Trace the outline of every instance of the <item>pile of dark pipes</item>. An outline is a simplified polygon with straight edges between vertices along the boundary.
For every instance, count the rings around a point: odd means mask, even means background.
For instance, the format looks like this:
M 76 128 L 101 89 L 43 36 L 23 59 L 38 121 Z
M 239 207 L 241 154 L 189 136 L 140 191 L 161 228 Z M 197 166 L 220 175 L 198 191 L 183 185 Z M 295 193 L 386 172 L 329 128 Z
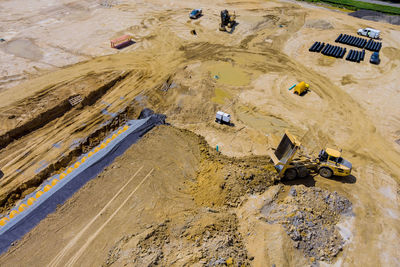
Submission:
M 371 51 L 379 52 L 382 46 L 382 42 L 375 42 L 375 41 L 371 39 L 367 41 L 366 39 L 358 37 L 351 36 L 346 34 L 341 34 L 336 38 L 335 42 L 341 43 L 361 48 L 364 48 Z
M 322 52 L 320 51 L 324 48 L 325 44 L 326 43 L 316 42 L 309 48 L 310 53 L 311 52 L 319 52 L 317 53 Z
M 365 50 L 360 51 L 354 50 L 350 50 L 346 58 L 346 60 L 355 62 L 360 63 L 360 61 L 363 61 L 365 56 Z
M 328 44 L 325 47 L 325 43 L 317 42 L 315 42 L 309 49 L 310 52 L 320 52 L 325 55 L 334 57 L 339 58 L 343 58 L 346 52 L 346 48 L 338 47 L 340 46 L 335 46 Z

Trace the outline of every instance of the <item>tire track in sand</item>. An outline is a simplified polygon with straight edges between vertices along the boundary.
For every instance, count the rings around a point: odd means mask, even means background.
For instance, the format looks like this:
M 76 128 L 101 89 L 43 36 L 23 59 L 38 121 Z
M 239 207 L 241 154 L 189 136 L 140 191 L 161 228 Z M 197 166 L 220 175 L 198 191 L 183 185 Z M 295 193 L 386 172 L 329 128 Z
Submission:
M 151 169 L 150 171 L 136 187 L 128 196 L 124 201 L 114 212 L 107 220 L 107 221 L 103 223 L 97 231 L 89 237 L 83 246 L 75 253 L 73 257 L 70 258 L 66 265 L 67 266 L 73 266 L 86 249 L 102 230 L 114 217 L 125 204 L 147 179 L 150 176 L 154 169 Z
M 142 165 L 136 172 L 120 189 L 101 210 L 92 219 L 68 244 L 59 252 L 47 266 L 58 266 L 66 255 L 76 244 L 79 240 L 90 227 L 111 204 L 120 194 L 137 175 L 143 168 Z M 72 257 L 68 263 L 72 260 L 79 257 L 81 253 L 98 234 L 104 227 L 115 215 L 122 207 L 127 201 L 137 190 L 154 170 L 152 169 L 139 184 L 129 195 L 125 200 L 118 208 L 100 228 L 91 236 L 87 240 L 84 246 L 82 246 L 80 250 Z

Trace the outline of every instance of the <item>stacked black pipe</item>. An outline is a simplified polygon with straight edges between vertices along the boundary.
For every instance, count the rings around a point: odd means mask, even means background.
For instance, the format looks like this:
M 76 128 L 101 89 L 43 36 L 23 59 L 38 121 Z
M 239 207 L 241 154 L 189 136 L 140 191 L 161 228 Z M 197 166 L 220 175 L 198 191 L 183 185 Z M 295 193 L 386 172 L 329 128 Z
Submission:
M 309 48 L 310 53 L 311 52 L 319 52 L 324 48 L 325 44 L 326 43 L 316 42 Z
M 354 46 L 361 48 L 365 48 L 363 47 L 367 44 L 367 40 L 363 38 L 356 37 L 345 34 L 341 34 L 336 38 L 335 42 L 337 42 Z
M 376 52 L 379 52 L 382 46 L 382 42 L 375 42 L 374 40 L 370 39 L 366 44 L 365 49 Z
M 346 52 L 346 48 L 342 48 L 338 46 L 334 46 L 332 45 L 328 44 L 322 49 L 321 53 L 325 55 L 334 57 L 339 58 L 343 58 Z
M 360 61 L 363 61 L 365 56 L 365 50 L 359 51 L 354 50 L 350 50 L 346 58 L 346 60 L 355 62 L 360 63 Z

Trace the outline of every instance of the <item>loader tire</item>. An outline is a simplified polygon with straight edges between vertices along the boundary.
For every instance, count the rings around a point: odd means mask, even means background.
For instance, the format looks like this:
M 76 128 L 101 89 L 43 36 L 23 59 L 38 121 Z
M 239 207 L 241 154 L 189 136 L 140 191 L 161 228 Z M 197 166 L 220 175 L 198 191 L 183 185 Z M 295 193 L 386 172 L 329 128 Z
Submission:
M 333 171 L 331 169 L 324 167 L 320 169 L 319 172 L 320 175 L 325 178 L 331 178 L 333 175 Z
M 304 178 L 308 176 L 309 174 L 308 170 L 305 166 L 301 166 L 303 167 L 298 168 L 298 174 L 299 178 Z
M 293 180 L 297 177 L 297 173 L 296 169 L 292 168 L 291 169 L 287 169 L 285 172 L 285 179 L 289 180 Z

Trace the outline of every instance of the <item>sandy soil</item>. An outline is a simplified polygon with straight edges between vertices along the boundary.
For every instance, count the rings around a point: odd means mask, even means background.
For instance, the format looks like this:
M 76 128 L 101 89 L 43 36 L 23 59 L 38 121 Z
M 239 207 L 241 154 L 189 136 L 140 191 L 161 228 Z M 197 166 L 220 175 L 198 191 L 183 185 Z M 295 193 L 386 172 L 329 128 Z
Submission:
M 1 181 L 0 198 L 3 210 L 8 210 L 20 197 L 34 189 L 52 173 L 62 171 L 74 155 L 72 151 L 96 131 L 106 131 L 105 126 L 114 117 L 136 114 L 145 106 L 166 114 L 170 123 L 177 127 L 188 129 L 203 136 L 212 147 L 218 145 L 223 154 L 230 156 L 264 155 L 286 128 L 298 135 L 311 153 L 327 145 L 342 148 L 345 156 L 354 164 L 353 176 L 343 179 L 325 179 L 318 176 L 295 182 L 339 192 L 353 203 L 354 219 L 342 223 L 341 227 L 349 242 L 335 264 L 347 266 L 399 265 L 400 209 L 399 205 L 400 147 L 395 141 L 400 139 L 400 99 L 398 86 L 400 69 L 399 26 L 358 19 L 339 12 L 299 3 L 266 1 L 168 2 L 154 0 L 143 2 L 122 1 L 110 8 L 105 8 L 97 2 L 73 2 L 46 8 L 39 0 L 29 5 L 16 7 L 9 1 L 2 2 L 1 6 L 13 8 L 16 21 L 7 21 L 7 25 L 13 25 L 5 36 L 8 42 L 1 44 L 2 75 L 0 113 L 1 156 L 0 167 L 6 175 Z M 333 42 L 340 33 L 354 34 L 358 28 L 369 26 L 382 30 L 383 47 L 379 66 L 369 64 L 369 51 L 364 62 L 358 64 L 307 52 L 314 41 Z M 244 239 L 247 251 L 270 254 L 269 258 L 254 264 L 261 267 L 266 263 L 296 263 L 292 259 L 299 259 L 299 266 L 308 261 L 298 250 L 276 253 L 281 248 L 291 247 L 290 238 L 275 224 L 280 241 L 269 247 L 256 248 L 271 237 L 261 235 L 254 239 Z M 218 31 L 219 10 L 225 7 L 236 11 L 238 24 L 231 34 Z M 136 44 L 124 50 L 115 51 L 108 47 L 108 39 L 128 32 L 135 37 Z M 232 114 L 235 127 L 224 127 L 213 123 L 215 111 L 220 109 Z M 253 208 L 246 222 L 239 217 L 236 228 L 243 229 L 253 225 L 261 234 L 264 228 L 253 221 L 260 209 Z M 287 90 L 291 85 L 302 80 L 309 82 L 311 91 L 300 98 Z M 23 259 L 47 264 L 59 250 L 54 246 L 54 252 Z M 187 15 L 190 9 L 201 5 L 205 15 L 196 21 L 190 21 Z M 76 107 L 65 105 L 69 97 L 80 93 L 86 100 Z M 8 260 L 33 244 L 27 242 L 2 258 Z M 84 254 L 94 258 L 108 249 L 104 247 L 101 253 L 92 248 Z M 83 60 L 88 60 L 65 68 L 61 66 Z M 30 80 L 11 88 L 15 83 L 26 78 Z M 65 210 L 76 210 L 74 206 L 66 205 Z M 40 224 L 34 231 L 45 231 Z M 263 197 L 256 194 L 255 199 L 262 202 Z M 42 20 L 48 21 L 45 27 L 39 25 Z M 33 71 L 35 67 L 51 71 Z M 65 235 L 65 244 L 73 237 Z M 196 30 L 197 36 L 189 34 L 192 29 Z M 78 232 L 83 224 L 70 231 Z M 10 20 L 12 15 L 0 14 Z M 82 244 L 72 247 L 77 250 Z
M 134 145 L 99 177 L 86 185 L 55 214 L 48 217 L 25 239 L 34 247 L 38 245 L 43 247 L 35 252 L 41 254 L 32 258 L 31 251 L 23 255 L 18 252 L 19 264 L 23 258 L 28 265 L 42 266 L 48 264 L 57 256 L 63 256 L 52 263 L 65 263 L 77 253 L 79 247 L 83 246 L 107 220 L 114 211 L 127 199 L 128 201 L 115 219 L 103 227 L 104 231 L 99 232 L 102 240 L 98 239 L 91 245 L 89 250 L 97 255 L 92 255 L 79 261 L 88 265 L 100 265 L 104 261 L 108 251 L 123 235 L 130 234 L 145 229 L 147 225 L 165 220 L 167 215 L 193 209 L 193 202 L 189 196 L 181 192 L 184 180 L 194 176 L 200 154 L 196 139 L 183 139 L 183 135 L 176 131 L 170 131 L 162 129 L 145 137 L 139 144 Z M 43 239 L 37 238 L 43 230 L 49 233 L 59 232 L 58 237 L 52 241 L 45 241 L 50 236 L 42 235 Z M 149 175 L 135 194 L 128 198 L 129 195 L 147 175 Z M 6 255 L 2 264 L 16 265 Z M 155 153 L 159 163 L 154 165 Z M 118 194 L 117 194 L 124 184 L 128 185 Z M 169 157 L 170 153 L 174 153 L 178 157 Z M 90 227 L 85 231 L 79 230 L 86 226 Z M 102 210 L 109 201 L 109 208 Z M 110 202 L 114 195 L 116 200 Z M 102 243 L 107 240 L 108 246 Z M 123 213 L 128 217 L 120 217 Z M 47 229 L 50 225 L 55 228 Z M 99 246 L 105 249 L 98 250 Z M 84 255 L 89 255 L 87 250 Z M 161 148 L 157 143 L 162 144 Z M 115 227 L 116 222 L 119 226 Z
M 176 129 L 171 126 L 159 126 L 130 148 L 124 155 L 120 157 L 100 175 L 85 186 L 59 209 L 43 221 L 20 242 L 1 258 L 2 265 L 14 266 L 25 260 L 28 265 L 42 266 L 48 264 L 52 266 L 79 265 L 105 265 L 131 263 L 133 259 L 136 265 L 150 265 L 158 262 L 167 265 L 173 264 L 176 266 L 197 264 L 230 257 L 235 256 L 235 262 L 250 263 L 241 234 L 238 230 L 238 220 L 234 210 L 226 207 L 236 207 L 248 190 L 257 191 L 264 190 L 273 183 L 274 175 L 270 170 L 263 168 L 257 171 L 251 171 L 256 166 L 260 166 L 260 162 L 266 162 L 265 158 L 253 157 L 242 159 L 229 159 L 213 151 L 200 136 L 188 131 Z M 243 171 L 255 173 L 255 177 L 237 182 L 239 175 Z M 32 251 L 23 248 L 34 248 L 36 257 L 32 257 Z M 231 167 L 225 165 L 221 162 L 230 162 Z M 224 180 L 228 171 L 232 173 Z
M 298 265 L 317 260 L 332 260 L 345 244 L 336 226 L 341 219 L 341 209 L 335 207 L 337 193 L 332 194 L 327 191 L 301 186 L 292 187 L 287 198 L 282 184 L 273 186 L 276 176 L 267 157 L 255 156 L 231 158 L 217 152 L 207 144 L 203 138 L 189 131 L 167 126 L 158 126 L 119 158 L 100 175 L 86 185 L 54 213 L 50 215 L 20 241 L 15 243 L 8 253 L 1 256 L 0 261 L 3 266 L 14 266 L 22 263 L 37 266 L 123 265 L 146 266 L 160 265 L 165 266 L 238 266 L 282 264 L 286 261 L 279 258 L 282 253 L 254 250 L 273 236 L 265 236 L 262 242 L 250 240 L 256 236 L 261 237 L 257 224 L 267 233 L 278 229 L 274 223 L 282 223 L 289 234 L 292 229 L 310 237 L 310 230 L 318 239 L 311 247 L 305 242 L 298 242 L 291 234 L 292 242 L 281 228 L 275 234 L 274 246 L 286 243 L 283 255 L 299 255 L 299 258 L 288 261 Z M 313 223 L 313 228 L 300 228 L 298 217 L 312 210 L 314 219 L 308 214 L 305 223 Z M 314 202 L 314 208 L 305 207 L 304 202 Z M 303 251 L 308 257 L 301 256 L 297 248 Z M 290 208 L 282 208 L 278 205 L 289 205 Z M 251 214 L 255 209 L 258 215 Z

